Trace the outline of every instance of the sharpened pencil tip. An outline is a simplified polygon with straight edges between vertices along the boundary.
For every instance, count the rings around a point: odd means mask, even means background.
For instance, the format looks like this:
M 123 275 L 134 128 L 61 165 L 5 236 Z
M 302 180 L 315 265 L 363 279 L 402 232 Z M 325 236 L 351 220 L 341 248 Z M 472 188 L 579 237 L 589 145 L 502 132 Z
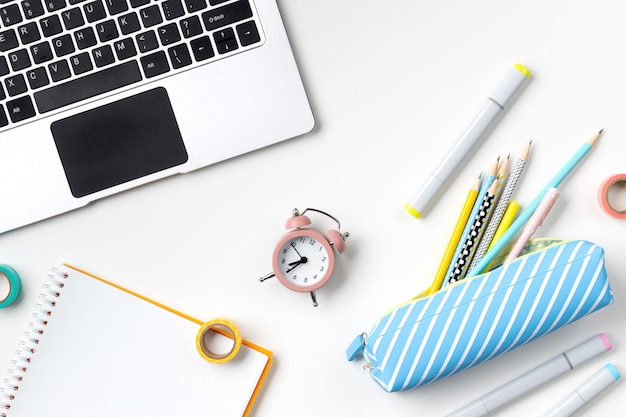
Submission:
M 588 143 L 590 146 L 594 146 L 597 141 L 602 134 L 604 130 L 605 129 L 601 129 L 600 131 L 591 138 L 589 139 Z

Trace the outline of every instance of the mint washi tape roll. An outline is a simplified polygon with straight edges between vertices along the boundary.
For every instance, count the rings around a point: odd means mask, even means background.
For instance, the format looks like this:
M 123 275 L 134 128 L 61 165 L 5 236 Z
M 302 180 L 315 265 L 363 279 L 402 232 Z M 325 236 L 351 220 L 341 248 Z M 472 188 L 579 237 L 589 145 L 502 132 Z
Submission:
M 4 278 L 8 279 L 9 287 L 8 294 L 0 299 L 0 308 L 6 307 L 12 304 L 18 297 L 21 291 L 22 286 L 20 278 L 17 272 L 11 267 L 5 264 L 0 264 L 0 280 L 4 279 Z M 3 294 L 0 294 L 0 297 L 3 297 Z

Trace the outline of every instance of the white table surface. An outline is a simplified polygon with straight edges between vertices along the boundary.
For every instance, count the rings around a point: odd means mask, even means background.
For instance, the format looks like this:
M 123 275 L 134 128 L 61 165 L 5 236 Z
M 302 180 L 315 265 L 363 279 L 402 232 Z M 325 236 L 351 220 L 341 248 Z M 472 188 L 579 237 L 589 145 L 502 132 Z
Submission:
M 0 364 L 8 362 L 27 321 L 47 270 L 59 261 L 67 261 L 202 319 L 225 315 L 237 323 L 246 338 L 274 351 L 274 364 L 253 410 L 252 417 L 344 415 L 442 416 L 594 334 L 605 331 L 614 349 L 503 409 L 498 415 L 527 417 L 540 414 L 608 361 L 626 373 L 624 251 L 626 220 L 613 219 L 601 210 L 595 195 L 606 176 L 626 171 L 626 3 L 616 0 L 578 1 L 464 1 L 278 0 L 317 121 L 316 129 L 307 135 L 190 174 L 177 176 L 97 202 L 89 207 L 0 235 L 0 262 L 9 264 L 20 272 L 25 287 L 18 303 L 0 311 Z M 344 350 L 357 333 L 368 331 L 381 314 L 430 285 L 472 178 L 499 155 L 517 155 L 530 139 L 533 143 L 530 159 L 514 198 L 525 206 L 581 144 L 602 127 L 606 130 L 597 146 L 560 187 L 562 195 L 555 209 L 536 236 L 591 240 L 605 249 L 607 269 L 616 300 L 613 305 L 515 351 L 443 381 L 411 391 L 389 394 L 377 386 L 359 364 L 346 362 Z M 271 270 L 270 257 L 274 243 L 284 232 L 283 225 L 294 207 L 323 209 L 336 216 L 350 236 L 333 279 L 317 293 L 320 307 L 313 308 L 308 295 L 290 292 L 273 279 L 261 284 L 257 279 Z M 415 220 L 402 208 L 453 143 L 512 65 L 518 61 L 530 70 L 533 78 L 512 108 L 466 163 L 427 215 Z M 623 386 L 620 382 L 585 409 L 582 415 L 606 415 L 624 405 Z

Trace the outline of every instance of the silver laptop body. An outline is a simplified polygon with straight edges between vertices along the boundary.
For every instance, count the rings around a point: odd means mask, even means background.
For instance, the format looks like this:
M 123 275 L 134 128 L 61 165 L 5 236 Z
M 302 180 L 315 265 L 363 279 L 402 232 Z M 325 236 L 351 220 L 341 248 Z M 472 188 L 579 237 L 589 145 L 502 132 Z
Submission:
M 13 0 L 0 5 L 0 52 L 5 62 L 0 62 L 0 77 L 3 93 L 0 135 L 0 192 L 4 201 L 0 206 L 0 233 L 84 206 L 90 202 L 174 174 L 188 172 L 308 132 L 313 128 L 314 120 L 275 0 L 23 0 Z

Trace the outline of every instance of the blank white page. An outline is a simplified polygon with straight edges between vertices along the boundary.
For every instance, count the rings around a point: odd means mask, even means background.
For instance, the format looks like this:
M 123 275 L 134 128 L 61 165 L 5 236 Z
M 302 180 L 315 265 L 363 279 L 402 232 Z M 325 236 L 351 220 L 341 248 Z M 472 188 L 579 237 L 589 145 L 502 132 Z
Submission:
M 64 268 L 69 274 L 51 316 L 9 410 L 5 411 L 8 417 L 59 416 L 165 416 L 201 415 L 225 417 L 240 417 L 244 414 L 257 386 L 261 382 L 271 354 L 243 344 L 235 358 L 225 364 L 214 364 L 204 360 L 196 350 L 195 339 L 200 325 L 184 317 L 134 295 L 72 269 Z

